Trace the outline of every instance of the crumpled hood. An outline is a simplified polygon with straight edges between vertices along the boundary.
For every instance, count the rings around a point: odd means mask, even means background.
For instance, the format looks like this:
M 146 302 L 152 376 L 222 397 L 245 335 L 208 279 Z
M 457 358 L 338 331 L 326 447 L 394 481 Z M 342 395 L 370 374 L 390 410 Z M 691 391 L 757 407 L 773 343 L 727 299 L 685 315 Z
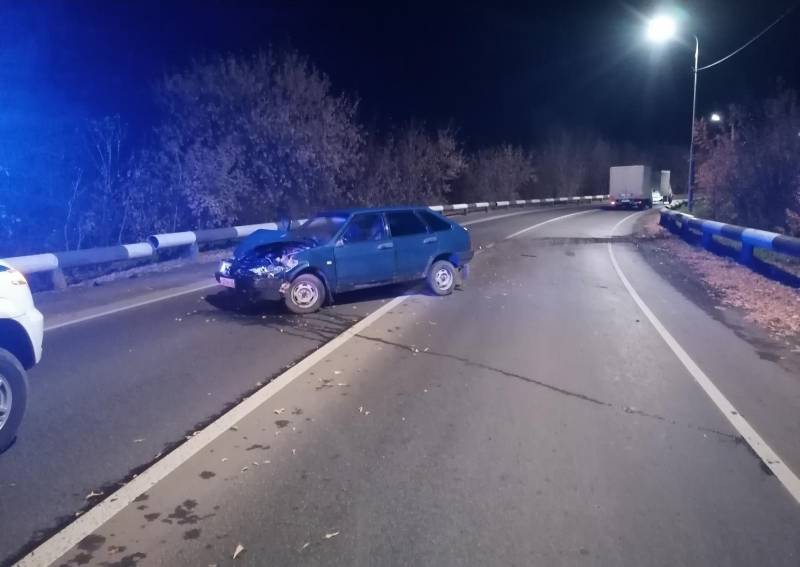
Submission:
M 280 240 L 266 243 L 261 243 L 250 248 L 242 256 L 235 258 L 231 268 L 232 276 L 263 276 L 274 277 L 289 270 L 294 266 L 290 264 L 290 258 L 297 254 L 315 247 L 314 243 L 310 241 L 286 241 Z
M 285 231 L 265 229 L 259 229 L 248 236 L 234 249 L 234 258 L 239 259 L 245 256 L 254 249 L 261 246 L 283 240 L 288 236 Z

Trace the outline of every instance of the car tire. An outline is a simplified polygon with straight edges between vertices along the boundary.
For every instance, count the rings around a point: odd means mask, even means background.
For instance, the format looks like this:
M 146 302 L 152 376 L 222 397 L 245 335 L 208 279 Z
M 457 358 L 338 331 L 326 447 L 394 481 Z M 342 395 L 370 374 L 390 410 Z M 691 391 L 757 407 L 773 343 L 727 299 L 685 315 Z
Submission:
M 284 299 L 286 306 L 291 312 L 298 314 L 309 314 L 318 311 L 324 303 L 326 298 L 326 290 L 324 285 L 320 279 L 312 274 L 302 274 L 294 279 L 286 293 Z
M 11 446 L 16 438 L 17 431 L 24 415 L 27 403 L 28 386 L 26 372 L 16 357 L 4 349 L 0 349 L 0 413 L 0 452 L 1 453 Z
M 457 279 L 456 268 L 451 262 L 444 260 L 440 260 L 433 263 L 427 275 L 427 282 L 433 293 L 439 296 L 445 296 L 451 294 L 456 284 Z

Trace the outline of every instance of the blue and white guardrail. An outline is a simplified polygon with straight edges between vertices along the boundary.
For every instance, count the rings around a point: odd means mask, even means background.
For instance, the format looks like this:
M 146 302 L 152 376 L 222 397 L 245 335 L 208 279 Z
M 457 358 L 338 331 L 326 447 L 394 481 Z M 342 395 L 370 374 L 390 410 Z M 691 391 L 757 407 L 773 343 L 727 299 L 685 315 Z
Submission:
M 688 236 L 692 231 L 699 232 L 704 246 L 709 247 L 713 242 L 713 236 L 720 236 L 741 243 L 740 261 L 745 264 L 752 265 L 754 248 L 759 248 L 795 257 L 800 257 L 800 238 L 791 237 L 777 233 L 722 223 L 716 221 L 699 218 L 685 213 L 665 209 L 660 212 L 660 224 L 673 232 Z
M 180 247 L 186 247 L 196 252 L 198 244 L 241 239 L 260 229 L 277 230 L 279 226 L 273 222 L 212 229 L 150 235 L 145 242 L 79 250 L 10 257 L 2 260 L 25 274 L 48 272 L 54 272 L 54 281 L 64 281 L 61 269 L 156 257 L 159 250 Z M 521 200 L 437 205 L 428 207 L 432 210 L 447 214 L 454 213 L 463 213 L 524 206 L 568 204 L 575 202 L 589 202 L 606 199 L 608 195 Z

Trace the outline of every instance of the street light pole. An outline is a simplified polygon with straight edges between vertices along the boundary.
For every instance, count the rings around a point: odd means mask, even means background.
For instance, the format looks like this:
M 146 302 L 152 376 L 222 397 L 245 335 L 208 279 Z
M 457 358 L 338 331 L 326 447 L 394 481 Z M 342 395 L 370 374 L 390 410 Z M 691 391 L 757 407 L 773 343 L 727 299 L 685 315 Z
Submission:
M 692 110 L 689 155 L 687 188 L 688 208 L 691 213 L 693 209 L 693 187 L 694 165 L 694 128 L 696 116 L 697 83 L 698 79 L 699 45 L 699 38 L 694 34 L 695 44 L 693 76 L 693 85 Z

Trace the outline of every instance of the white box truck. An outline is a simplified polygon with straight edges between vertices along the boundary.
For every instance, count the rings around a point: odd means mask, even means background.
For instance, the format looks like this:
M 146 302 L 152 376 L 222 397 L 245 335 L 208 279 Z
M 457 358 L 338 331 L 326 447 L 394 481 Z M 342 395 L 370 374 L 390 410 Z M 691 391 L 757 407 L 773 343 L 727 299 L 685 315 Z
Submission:
M 652 175 L 650 166 L 640 165 L 616 166 L 610 168 L 609 197 L 611 206 L 620 208 L 627 207 L 645 208 L 652 207 Z

